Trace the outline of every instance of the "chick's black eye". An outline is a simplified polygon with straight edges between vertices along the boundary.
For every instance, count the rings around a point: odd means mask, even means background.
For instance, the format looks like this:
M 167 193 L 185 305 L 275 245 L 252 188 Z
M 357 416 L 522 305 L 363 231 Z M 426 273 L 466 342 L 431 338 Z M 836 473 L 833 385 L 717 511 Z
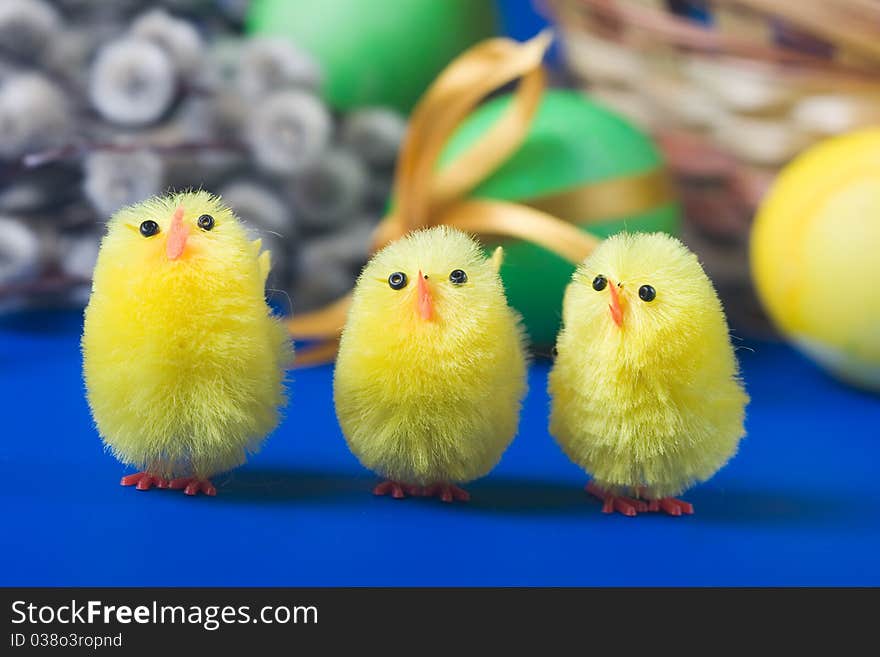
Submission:
M 592 285 L 593 289 L 597 291 L 602 291 L 607 286 L 607 281 L 605 277 L 601 275 L 597 275 L 593 280 Z
M 144 220 L 140 225 L 139 230 L 141 234 L 145 237 L 150 237 L 159 233 L 159 225 L 155 221 L 151 220 Z
M 388 283 L 391 288 L 395 290 L 399 290 L 403 288 L 407 285 L 408 280 L 406 274 L 402 272 L 395 272 L 390 275 L 388 279 Z
M 202 229 L 207 231 L 211 230 L 214 226 L 214 218 L 210 215 L 204 214 L 199 217 L 197 221 L 197 225 Z
M 460 269 L 456 269 L 451 272 L 449 276 L 449 280 L 453 283 L 457 285 L 461 285 L 467 282 L 468 278 L 466 272 Z
M 638 291 L 639 298 L 645 302 L 649 302 L 655 299 L 656 295 L 655 289 L 650 285 L 642 285 Z

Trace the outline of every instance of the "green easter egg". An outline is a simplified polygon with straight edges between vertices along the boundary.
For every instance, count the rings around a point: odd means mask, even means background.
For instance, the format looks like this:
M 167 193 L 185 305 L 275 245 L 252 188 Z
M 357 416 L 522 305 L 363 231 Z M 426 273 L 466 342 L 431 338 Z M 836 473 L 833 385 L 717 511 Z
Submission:
M 579 91 L 548 90 L 543 97 L 524 143 L 502 166 L 475 188 L 471 195 L 478 198 L 522 202 L 614 179 L 631 177 L 662 168 L 664 164 L 656 147 L 647 135 L 613 112 L 593 102 Z M 540 348 L 554 344 L 560 325 L 563 293 L 575 268 L 569 262 L 539 246 L 521 241 L 504 240 L 505 258 L 501 273 L 510 302 L 523 316 L 531 341 Z M 677 233 L 680 221 L 680 205 L 671 199 L 637 213 L 582 224 L 582 229 L 599 237 L 606 237 L 621 230 Z M 452 161 L 485 133 L 500 117 L 510 103 L 511 95 L 503 95 L 481 106 L 460 126 L 447 145 L 440 159 L 440 168 Z
M 254 35 L 282 35 L 313 54 L 322 65 L 325 78 L 323 92 L 328 102 L 339 110 L 372 105 L 388 105 L 407 113 L 442 69 L 457 55 L 473 44 L 496 33 L 498 22 L 494 2 L 466 0 L 333 0 L 254 0 L 247 18 L 247 30 Z

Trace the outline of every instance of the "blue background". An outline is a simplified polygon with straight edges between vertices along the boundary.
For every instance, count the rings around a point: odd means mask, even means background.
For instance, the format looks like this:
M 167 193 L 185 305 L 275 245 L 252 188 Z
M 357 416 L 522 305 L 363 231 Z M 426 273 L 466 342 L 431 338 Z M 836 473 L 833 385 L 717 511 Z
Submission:
M 748 431 L 738 456 L 715 478 L 684 496 L 696 505 L 696 516 L 675 518 L 652 514 L 631 518 L 602 515 L 598 504 L 582 491 L 585 475 L 558 450 L 547 432 L 546 363 L 534 365 L 518 438 L 493 473 L 470 486 L 471 503 L 451 506 L 435 500 L 375 498 L 369 493 L 376 480 L 347 451 L 331 406 L 331 366 L 295 371 L 287 419 L 258 455 L 240 470 L 217 478 L 219 496 L 190 498 L 172 490 L 137 491 L 117 485 L 126 470 L 104 451 L 92 425 L 84 397 L 78 348 L 80 313 L 43 313 L 0 321 L 0 393 L 6 411 L 0 472 L 3 529 L 0 541 L 1 585 L 384 585 L 413 584 L 559 585 L 592 584 L 880 584 L 880 487 L 877 474 L 880 443 L 880 398 L 839 385 L 784 345 L 762 343 L 738 350 L 752 401 L 748 413 Z
M 104 451 L 92 425 L 84 397 L 78 342 L 82 324 L 80 313 L 42 313 L 0 318 L 0 395 L 5 413 L 0 458 L 0 496 L 3 525 L 0 535 L 0 585 L 515 585 L 633 585 L 880 584 L 880 398 L 838 385 L 784 345 L 762 343 L 738 350 L 752 402 L 748 412 L 748 435 L 738 456 L 711 481 L 684 496 L 696 506 L 696 516 L 676 518 L 653 514 L 630 518 L 603 515 L 582 489 L 586 476 L 559 451 L 547 432 L 546 362 L 533 366 L 520 434 L 493 474 L 471 486 L 470 504 L 450 506 L 435 500 L 375 498 L 369 493 L 376 480 L 348 452 L 333 415 L 330 366 L 295 372 L 286 421 L 248 465 L 216 479 L 219 496 L 190 498 L 173 491 L 140 492 L 117 484 L 125 469 Z M 543 25 L 523 0 L 500 1 L 506 31 L 519 39 L 530 37 Z

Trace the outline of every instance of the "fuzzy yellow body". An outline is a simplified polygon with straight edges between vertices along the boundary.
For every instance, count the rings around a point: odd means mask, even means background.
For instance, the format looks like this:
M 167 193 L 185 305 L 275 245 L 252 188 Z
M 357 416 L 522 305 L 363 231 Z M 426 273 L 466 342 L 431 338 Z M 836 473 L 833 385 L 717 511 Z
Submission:
M 517 432 L 521 401 L 526 391 L 526 355 L 520 317 L 508 306 L 497 270 L 501 257 L 485 260 L 478 246 L 468 235 L 443 227 L 416 232 L 385 248 L 367 265 L 359 278 L 340 346 L 334 378 L 334 392 L 337 415 L 349 446 L 364 466 L 391 480 L 419 486 L 441 482 L 464 483 L 485 475 L 493 468 Z M 423 274 L 435 312 L 428 321 L 418 314 L 418 272 Z M 401 289 L 391 289 L 388 276 L 396 272 L 405 272 L 409 282 Z M 449 280 L 452 270 L 466 271 L 467 281 L 459 286 Z
M 266 304 L 264 287 L 269 268 L 269 252 L 260 253 L 260 242 L 251 242 L 230 209 L 204 191 L 170 196 L 123 209 L 110 221 L 95 269 L 91 299 L 86 310 L 82 346 L 88 399 L 100 436 L 120 461 L 162 477 L 207 477 L 240 465 L 279 421 L 279 407 L 284 403 L 284 372 L 293 357 L 286 332 Z M 187 231 L 186 248 L 174 261 L 168 259 L 166 246 L 171 218 L 182 207 L 182 229 Z M 138 228 L 146 219 L 158 223 L 159 233 L 145 238 Z M 210 215 L 216 222 L 209 232 L 196 225 L 201 215 Z
M 659 234 L 620 234 L 605 241 L 577 270 L 565 294 L 562 329 L 557 342 L 557 358 L 548 380 L 552 403 L 550 430 L 566 454 L 592 476 L 594 484 L 614 494 L 637 493 L 650 500 L 677 495 L 696 482 L 708 479 L 733 456 L 744 433 L 744 410 L 748 400 L 738 377 L 738 367 L 720 300 L 694 254 L 672 237 Z M 620 326 L 611 313 L 611 284 L 619 296 Z M 640 298 L 639 289 L 649 284 L 657 295 L 648 302 Z M 592 285 L 598 275 L 608 282 L 599 291 Z

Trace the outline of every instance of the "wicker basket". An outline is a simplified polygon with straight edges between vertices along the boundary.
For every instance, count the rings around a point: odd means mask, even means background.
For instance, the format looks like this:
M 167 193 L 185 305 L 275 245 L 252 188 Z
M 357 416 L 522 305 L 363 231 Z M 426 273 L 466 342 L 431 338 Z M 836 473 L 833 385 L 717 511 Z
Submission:
M 748 231 L 756 206 L 781 167 L 807 146 L 820 139 L 866 125 L 880 123 L 880 2 L 865 0 L 712 0 L 710 19 L 680 15 L 699 11 L 707 3 L 654 0 L 544 0 L 541 7 L 558 24 L 570 75 L 595 98 L 632 119 L 655 136 L 677 180 L 685 210 L 684 238 L 698 253 L 717 284 L 735 325 L 759 330 L 766 327 L 751 289 L 747 252 Z

